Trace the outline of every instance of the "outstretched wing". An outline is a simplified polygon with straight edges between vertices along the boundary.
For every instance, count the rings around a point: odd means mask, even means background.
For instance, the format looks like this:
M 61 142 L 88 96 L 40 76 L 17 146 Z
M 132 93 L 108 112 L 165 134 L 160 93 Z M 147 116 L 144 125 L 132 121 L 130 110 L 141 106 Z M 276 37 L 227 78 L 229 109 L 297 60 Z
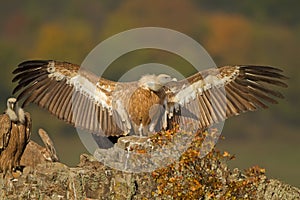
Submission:
M 4 114 L 0 115 L 0 152 L 7 147 L 9 141 L 10 135 L 11 125 L 11 121 L 8 115 L 7 114 Z
M 87 130 L 96 134 L 101 134 L 106 136 L 127 134 L 131 128 L 126 116 L 121 109 L 115 110 L 113 107 L 112 96 L 116 83 L 99 77 L 82 69 L 77 65 L 65 62 L 36 60 L 32 61 L 26 61 L 18 65 L 18 68 L 12 73 L 16 74 L 12 82 L 18 81 L 18 84 L 12 93 L 15 93 L 21 90 L 21 92 L 18 96 L 18 100 L 24 99 L 23 107 L 30 103 L 35 103 L 46 109 L 59 118 L 77 127 Z
M 218 68 L 209 69 L 193 75 L 184 80 L 177 82 L 173 82 L 167 85 L 169 92 L 168 100 L 169 105 L 167 110 L 169 123 L 174 122 L 184 124 L 191 123 L 196 124 L 197 128 L 203 129 L 208 127 L 215 123 L 222 121 L 232 116 L 248 111 L 253 111 L 260 107 L 267 108 L 266 102 L 269 103 L 277 103 L 276 98 L 283 98 L 282 94 L 274 89 L 274 86 L 287 87 L 287 84 L 281 81 L 288 78 L 282 75 L 282 70 L 273 67 L 265 66 L 226 66 Z M 181 113 L 182 108 L 187 110 L 185 115 Z M 192 117 L 190 116 L 195 116 L 198 118 Z

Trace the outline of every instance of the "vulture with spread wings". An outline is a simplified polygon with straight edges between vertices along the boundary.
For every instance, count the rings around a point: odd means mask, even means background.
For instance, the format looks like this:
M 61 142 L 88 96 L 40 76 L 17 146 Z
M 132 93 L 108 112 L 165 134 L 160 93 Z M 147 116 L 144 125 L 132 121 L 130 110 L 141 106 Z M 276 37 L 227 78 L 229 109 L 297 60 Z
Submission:
M 46 109 L 59 118 L 77 127 L 90 131 L 96 135 L 109 136 L 122 136 L 130 133 L 138 135 L 147 135 L 161 130 L 170 128 L 174 123 L 190 130 L 207 128 L 216 123 L 243 112 L 255 110 L 260 107 L 267 108 L 267 103 L 277 103 L 276 98 L 283 98 L 282 94 L 273 88 L 275 86 L 288 87 L 283 81 L 286 77 L 282 74 L 282 70 L 268 66 L 226 66 L 204 70 L 185 79 L 178 81 L 165 74 L 155 75 L 146 75 L 134 82 L 116 82 L 102 78 L 86 70 L 82 69 L 77 65 L 66 62 L 61 62 L 50 60 L 35 60 L 22 62 L 14 71 L 15 76 L 13 80 L 19 82 L 13 93 L 19 92 L 18 100 L 24 99 L 23 107 L 30 103 L 35 103 L 41 107 Z

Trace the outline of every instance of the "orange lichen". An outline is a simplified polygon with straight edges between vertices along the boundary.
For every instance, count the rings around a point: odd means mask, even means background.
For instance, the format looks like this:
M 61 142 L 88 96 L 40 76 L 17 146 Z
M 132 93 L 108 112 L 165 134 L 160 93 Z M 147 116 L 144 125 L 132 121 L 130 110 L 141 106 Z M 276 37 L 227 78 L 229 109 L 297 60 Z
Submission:
M 220 152 L 214 149 L 214 139 L 218 136 L 218 131 L 214 128 L 210 132 L 196 133 L 190 147 L 183 153 L 178 161 L 173 163 L 166 167 L 157 170 L 151 173 L 157 184 L 157 188 L 154 192 L 152 196 L 164 198 L 197 199 L 201 198 L 212 199 L 250 199 L 255 195 L 256 187 L 258 184 L 264 177 L 265 170 L 256 166 L 248 169 L 244 176 L 239 170 L 231 170 L 227 168 L 226 161 L 230 160 L 234 158 L 229 152 Z M 167 131 L 165 132 L 161 132 L 159 136 L 156 136 L 156 140 L 161 141 L 160 144 L 166 144 L 166 141 L 162 142 L 162 139 L 172 140 L 172 137 L 177 134 Z M 204 148 L 213 150 L 203 157 L 202 153 Z M 203 142 L 205 138 L 209 141 L 203 146 Z

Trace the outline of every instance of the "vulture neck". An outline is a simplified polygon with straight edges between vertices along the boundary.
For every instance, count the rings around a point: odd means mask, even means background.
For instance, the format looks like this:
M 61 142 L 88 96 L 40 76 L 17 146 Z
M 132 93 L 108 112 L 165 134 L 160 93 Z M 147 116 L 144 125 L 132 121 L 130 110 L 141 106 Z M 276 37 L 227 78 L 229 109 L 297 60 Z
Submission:
M 25 114 L 23 109 L 21 107 L 20 109 L 17 103 L 16 105 L 16 111 L 18 118 L 19 122 L 22 124 L 26 123 L 25 122 Z
M 12 108 L 7 108 L 5 112 L 9 117 L 11 121 L 16 122 L 18 121 L 18 119 L 17 115 L 14 110 L 10 109 Z

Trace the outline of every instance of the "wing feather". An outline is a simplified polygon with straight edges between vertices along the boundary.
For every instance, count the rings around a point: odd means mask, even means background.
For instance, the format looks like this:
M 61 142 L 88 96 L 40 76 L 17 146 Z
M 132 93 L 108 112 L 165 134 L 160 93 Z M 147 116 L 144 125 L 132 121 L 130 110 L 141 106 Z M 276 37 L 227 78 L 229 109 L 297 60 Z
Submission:
M 119 135 L 124 134 L 116 124 L 114 116 L 111 116 L 108 110 L 112 110 L 111 97 L 115 82 L 100 78 L 93 74 L 83 70 L 79 70 L 79 66 L 66 62 L 62 62 L 47 60 L 37 60 L 33 61 L 26 61 L 18 65 L 18 66 L 14 71 L 15 76 L 13 81 L 18 83 L 13 92 L 14 93 L 19 92 L 18 100 L 23 100 L 23 107 L 31 103 L 35 103 L 44 108 L 59 118 L 73 125 L 87 130 L 96 134 L 104 134 L 108 136 L 113 135 Z M 108 86 L 106 88 L 100 86 Z
M 1 155 L 1 151 L 7 147 L 9 141 L 10 135 L 11 125 L 11 121 L 8 115 L 7 114 L 4 114 L 0 115 L 0 153 Z
M 59 85 L 60 84 L 54 81 L 51 81 L 51 82 L 46 89 L 46 92 L 45 90 L 44 95 L 41 95 L 41 98 L 39 102 L 39 106 L 41 106 L 43 108 L 47 107 L 51 101 L 53 96 L 52 94 L 56 89 Z
M 56 111 L 59 104 L 60 103 L 62 103 L 58 101 L 60 96 L 61 96 L 62 92 L 62 90 L 63 90 L 65 86 L 64 84 L 60 84 L 56 91 L 53 91 L 53 98 L 49 106 L 49 110 L 52 114 L 56 115 Z
M 99 128 L 100 130 L 103 129 L 104 125 L 103 127 L 104 120 L 104 116 L 103 118 L 104 113 L 102 108 L 100 108 L 99 111 Z
M 259 81 L 275 85 L 283 87 L 287 87 L 287 85 L 281 81 L 269 78 L 270 77 L 265 77 L 260 74 L 259 75 L 255 74 L 246 73 L 245 76 L 246 79 L 256 82 Z
M 113 124 L 111 120 L 111 115 L 109 114 L 105 116 L 107 116 L 107 121 L 106 125 L 107 123 L 107 128 L 105 128 L 109 131 L 112 131 L 113 129 Z
M 104 131 L 105 130 L 107 129 L 107 120 L 108 122 L 107 117 L 107 110 L 106 109 L 102 109 L 102 118 L 103 116 L 102 120 L 101 127 Z
M 225 119 L 226 113 L 225 100 L 226 102 L 224 91 L 222 91 L 218 88 L 215 88 L 210 92 L 214 95 L 211 95 L 211 99 L 212 103 L 214 106 L 216 115 L 217 115 L 217 122 L 221 121 Z
M 201 111 L 201 115 L 200 119 L 202 120 L 202 125 L 206 127 L 207 126 L 209 125 L 208 112 L 206 105 L 204 101 L 204 98 L 200 97 L 202 98 L 199 98 L 200 105 Z
M 56 115 L 57 115 L 59 119 L 63 119 L 65 110 L 66 108 L 66 104 L 65 106 L 67 98 L 72 91 L 70 87 L 68 86 L 66 86 L 62 91 L 62 93 L 59 99 L 57 100 L 60 102 L 58 107 L 57 108 Z
M 205 95 L 206 93 L 207 100 L 210 105 L 209 110 L 210 108 L 210 113 L 212 118 L 212 122 L 217 122 L 219 121 L 217 115 L 216 111 L 217 112 L 219 112 L 215 109 L 217 109 L 217 105 L 214 104 L 213 97 L 213 91 L 204 91 Z
M 25 112 L 25 124 L 26 122 L 25 126 L 26 130 L 25 129 L 25 134 L 26 144 L 24 148 L 24 150 L 27 144 L 28 142 L 29 144 L 31 134 L 32 126 L 32 120 L 30 114 L 31 113 Z
M 41 81 L 36 84 L 36 88 L 35 89 L 29 97 L 23 102 L 22 107 L 23 107 L 29 104 L 29 103 L 36 102 L 36 100 L 39 96 L 39 95 L 44 93 L 44 91 L 47 87 L 48 85 L 46 81 Z
M 84 122 L 86 129 L 90 129 L 91 118 L 90 118 L 92 115 L 92 111 L 93 113 L 92 108 L 92 104 L 93 104 L 90 100 L 89 102 L 88 100 L 87 105 L 86 107 L 87 111 L 85 111 L 85 122 Z
M 275 87 L 287 87 L 287 84 L 283 81 L 288 78 L 282 74 L 283 70 L 268 66 L 225 66 L 217 69 L 208 69 L 193 75 L 184 80 L 167 84 L 170 92 L 168 96 L 168 101 L 170 105 L 176 103 L 185 108 L 195 110 L 198 118 L 199 128 L 202 129 L 209 127 L 213 124 L 235 115 L 248 111 L 253 111 L 259 108 L 267 108 L 267 103 L 275 104 L 279 102 L 275 98 L 284 98 L 282 94 L 278 91 L 273 89 Z M 181 120 L 187 120 L 186 117 L 181 116 L 177 116 L 173 113 L 174 117 L 182 118 Z M 190 105 L 194 105 L 194 108 L 190 108 Z M 192 102 L 199 102 L 196 104 L 190 103 Z M 190 119 L 192 122 L 194 119 Z
M 79 101 L 78 109 L 77 110 L 76 109 L 77 113 L 76 112 L 74 113 L 77 119 L 76 120 L 75 125 L 81 128 L 84 128 L 84 120 L 83 122 L 84 118 L 85 112 L 87 102 L 87 98 L 85 98 L 85 96 L 81 94 L 80 93 L 80 98 L 78 99 Z
M 93 104 L 92 105 L 92 109 L 90 123 L 90 129 L 93 130 L 97 130 L 96 123 L 96 117 L 97 105 Z
M 74 95 L 73 90 L 73 88 L 71 87 L 69 87 L 69 91 L 66 93 L 68 94 L 64 102 L 63 109 L 64 107 L 64 111 L 62 119 L 66 119 L 66 121 L 73 121 L 69 118 L 73 115 L 71 115 L 72 111 L 71 113 L 72 104 L 70 103 L 68 103 L 72 101 L 72 96 Z
M 243 92 L 245 91 L 245 88 L 241 87 L 233 82 L 232 83 L 228 85 L 228 86 L 232 92 L 238 100 L 243 108 L 242 110 L 245 111 L 250 110 L 248 111 L 252 111 L 256 109 L 256 108 L 252 103 L 247 100 L 248 98 L 248 97 L 247 93 Z
M 228 88 L 224 88 L 226 89 L 227 105 L 227 109 L 229 113 L 228 117 L 229 116 L 233 116 L 234 114 L 238 112 L 238 109 L 236 105 L 235 99 L 232 95 L 229 89 Z
M 213 124 L 213 120 L 211 114 L 211 105 L 209 101 L 207 96 L 207 92 L 203 92 L 202 95 L 203 99 L 202 97 L 204 104 L 205 108 L 205 112 L 207 120 L 207 125 L 211 124 L 212 122 Z
M 228 90 L 227 88 L 227 93 L 230 97 L 230 98 L 236 109 L 235 112 L 239 112 L 240 111 L 242 112 L 246 110 L 247 109 L 245 104 L 243 104 L 242 99 L 239 94 L 234 91 L 234 89 L 231 84 L 228 84 L 227 86 Z
M 101 109 L 101 107 L 97 106 L 96 105 L 96 109 L 94 114 L 94 118 L 95 128 L 96 132 L 99 132 L 101 130 L 100 127 L 100 122 L 99 124 L 100 118 L 99 120 L 100 114 L 99 116 Z
M 247 87 L 249 88 L 250 91 L 251 89 L 251 93 L 257 97 L 258 97 L 264 100 L 270 102 L 268 103 L 276 104 L 279 102 L 274 99 L 270 97 L 264 93 L 259 91 L 260 90 L 257 90 L 251 86 Z
M 76 124 L 76 120 L 78 120 L 79 114 L 78 115 L 78 110 L 80 109 L 79 105 L 81 102 L 80 100 L 82 96 L 78 91 L 75 91 L 73 95 L 72 95 L 71 108 L 70 113 L 68 117 L 72 117 L 69 119 L 73 121 L 75 126 L 77 127 L 78 123 L 78 121 Z
M 60 119 L 64 119 L 65 114 L 67 109 L 70 104 L 71 107 L 70 103 L 68 106 L 68 102 L 70 102 L 71 98 L 70 100 L 72 93 L 72 88 L 68 86 L 67 86 L 64 91 L 63 96 L 61 100 L 62 103 L 60 104 L 60 108 L 58 108 L 59 112 L 58 118 Z

